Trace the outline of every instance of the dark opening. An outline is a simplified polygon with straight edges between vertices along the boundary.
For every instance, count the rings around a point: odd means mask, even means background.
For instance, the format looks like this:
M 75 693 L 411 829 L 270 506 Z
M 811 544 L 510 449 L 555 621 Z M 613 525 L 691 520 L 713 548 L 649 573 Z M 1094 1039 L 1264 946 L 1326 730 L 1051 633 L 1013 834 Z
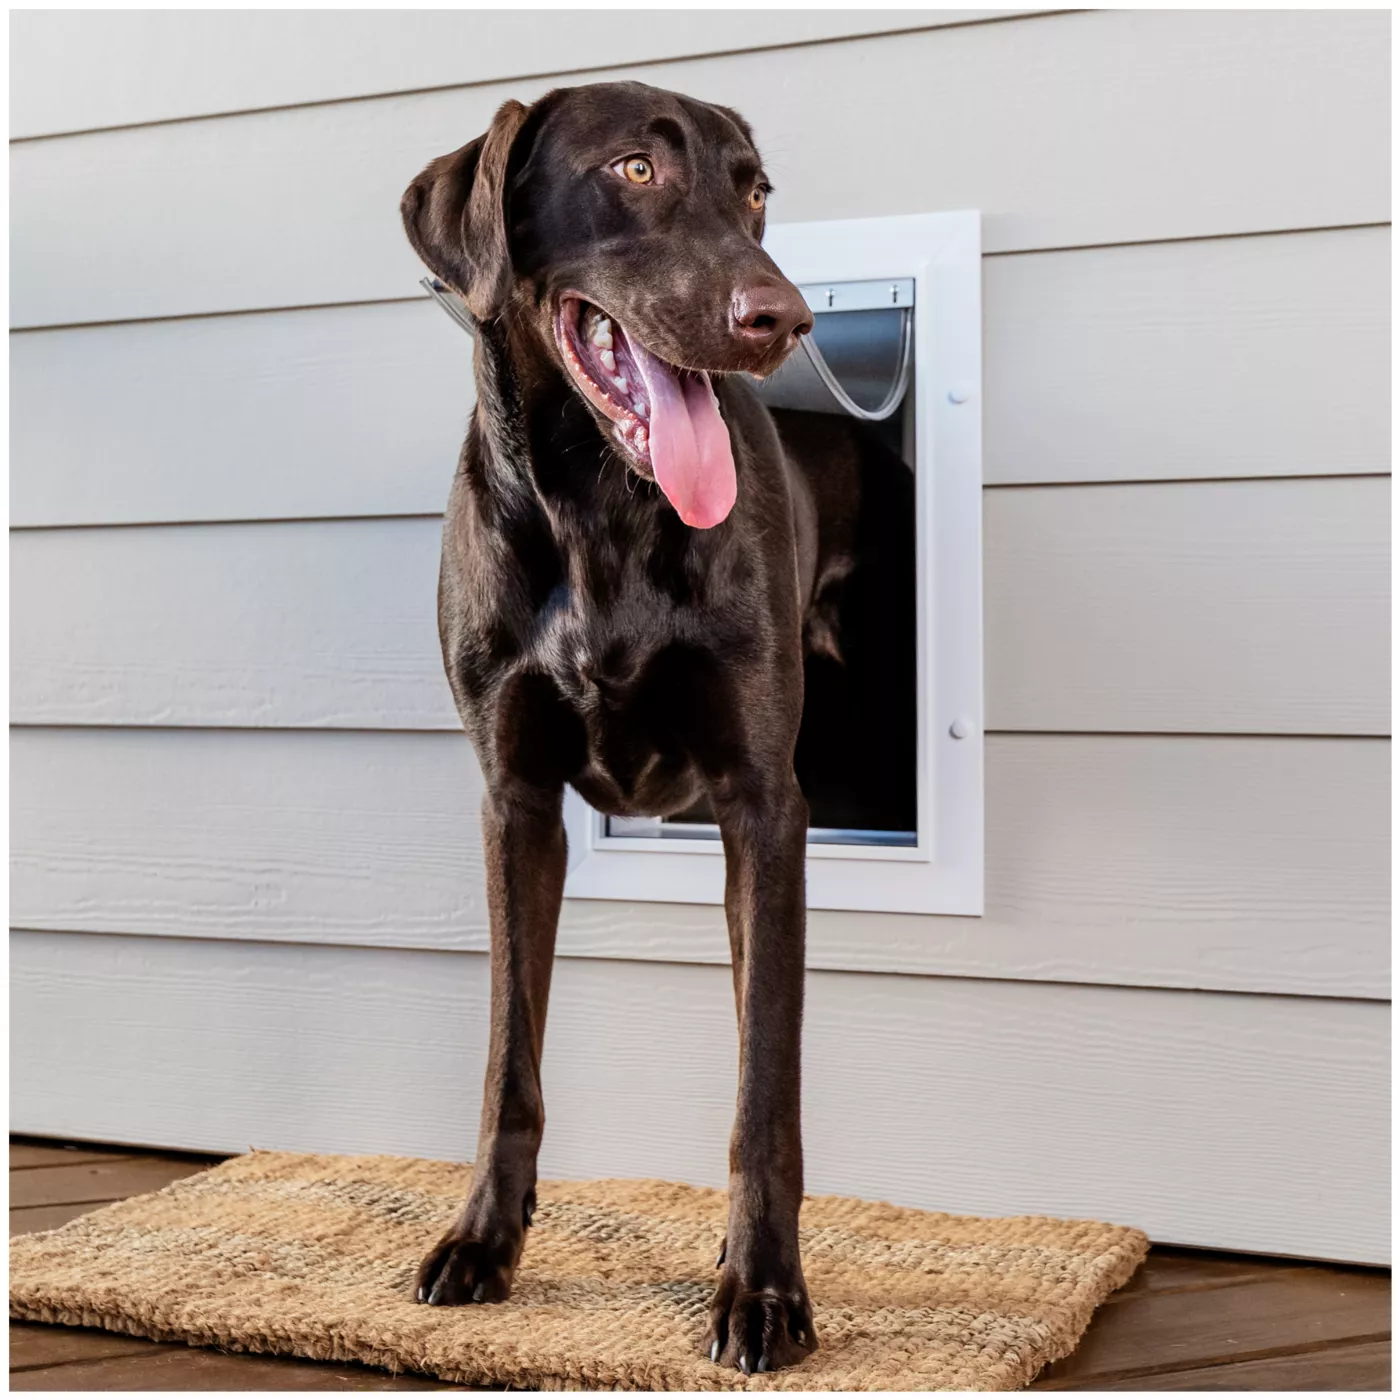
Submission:
M 854 528 L 854 569 L 835 591 L 841 662 L 819 652 L 806 656 L 804 713 L 795 756 L 796 773 L 810 806 L 813 840 L 913 845 L 917 835 L 917 703 L 914 432 L 914 396 L 907 393 L 895 414 L 878 423 L 861 422 L 843 411 L 800 353 L 773 380 L 765 393 L 786 435 L 841 434 L 855 445 L 861 504 Z M 818 346 L 847 393 L 862 407 L 873 408 L 882 401 L 898 373 L 901 311 L 882 309 L 820 313 L 813 318 Z

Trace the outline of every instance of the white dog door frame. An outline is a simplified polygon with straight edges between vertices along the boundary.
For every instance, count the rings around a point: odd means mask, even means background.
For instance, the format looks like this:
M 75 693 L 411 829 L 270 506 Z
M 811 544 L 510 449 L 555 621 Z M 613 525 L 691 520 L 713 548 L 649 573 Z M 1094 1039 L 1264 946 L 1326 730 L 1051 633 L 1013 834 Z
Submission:
M 981 547 L 981 248 L 979 213 L 959 212 L 780 225 L 768 229 L 764 245 L 786 275 L 811 297 L 813 287 L 855 282 L 913 283 L 915 470 L 917 621 L 917 835 L 914 845 L 808 843 L 807 905 L 822 909 L 977 915 L 983 912 L 983 775 Z M 569 788 L 564 807 L 570 854 L 565 897 L 654 902 L 723 904 L 725 862 L 719 841 L 608 834 L 606 820 Z

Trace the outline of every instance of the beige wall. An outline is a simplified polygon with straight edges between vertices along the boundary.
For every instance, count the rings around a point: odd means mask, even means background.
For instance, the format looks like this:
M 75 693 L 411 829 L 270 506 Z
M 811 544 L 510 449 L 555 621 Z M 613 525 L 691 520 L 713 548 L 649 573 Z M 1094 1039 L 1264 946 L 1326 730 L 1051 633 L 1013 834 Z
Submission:
M 1388 1246 L 1388 15 L 1362 12 L 957 12 L 656 16 L 622 52 L 594 53 L 588 16 L 559 14 L 517 35 L 520 15 L 423 17 L 246 14 L 228 35 L 213 14 L 17 17 L 12 223 L 13 943 L 13 1115 L 17 1129 L 198 1147 L 293 1146 L 470 1154 L 484 1039 L 476 770 L 437 667 L 432 608 L 437 522 L 469 403 L 466 339 L 416 293 L 419 270 L 398 229 L 397 193 L 426 160 L 480 132 L 501 99 L 544 92 L 565 69 L 624 59 L 625 73 L 744 109 L 775 171 L 777 221 L 974 207 L 985 217 L 987 917 L 812 915 L 806 1098 L 810 1185 L 955 1210 L 1091 1213 L 1142 1225 L 1162 1240 L 1379 1261 Z M 733 1059 L 717 909 L 579 902 L 566 907 L 547 1062 L 549 1173 L 659 1174 L 722 1183 Z

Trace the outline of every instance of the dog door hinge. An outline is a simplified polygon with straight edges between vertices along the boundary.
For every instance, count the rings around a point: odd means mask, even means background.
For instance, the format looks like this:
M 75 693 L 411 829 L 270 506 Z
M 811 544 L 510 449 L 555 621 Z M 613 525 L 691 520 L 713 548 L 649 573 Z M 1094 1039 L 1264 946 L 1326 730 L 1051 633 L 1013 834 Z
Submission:
M 913 277 L 804 284 L 798 288 L 814 313 L 913 308 L 915 301 L 915 285 Z

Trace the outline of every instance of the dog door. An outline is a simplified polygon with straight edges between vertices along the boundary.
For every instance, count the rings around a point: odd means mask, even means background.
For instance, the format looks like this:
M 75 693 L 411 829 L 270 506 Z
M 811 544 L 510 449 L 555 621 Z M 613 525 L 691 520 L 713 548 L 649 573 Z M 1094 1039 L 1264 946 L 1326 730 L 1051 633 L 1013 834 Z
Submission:
M 769 230 L 766 247 L 815 312 L 813 335 L 760 390 L 794 456 L 839 442 L 841 470 L 858 480 L 861 505 L 838 567 L 819 583 L 819 604 L 808 624 L 804 708 L 794 765 L 810 809 L 807 882 L 809 907 L 980 914 L 982 905 L 982 796 L 980 570 L 980 241 L 975 213 L 782 226 Z M 568 801 L 570 862 L 567 896 L 722 903 L 724 876 L 718 830 L 704 805 L 666 819 L 614 818 L 594 813 L 571 791 Z

